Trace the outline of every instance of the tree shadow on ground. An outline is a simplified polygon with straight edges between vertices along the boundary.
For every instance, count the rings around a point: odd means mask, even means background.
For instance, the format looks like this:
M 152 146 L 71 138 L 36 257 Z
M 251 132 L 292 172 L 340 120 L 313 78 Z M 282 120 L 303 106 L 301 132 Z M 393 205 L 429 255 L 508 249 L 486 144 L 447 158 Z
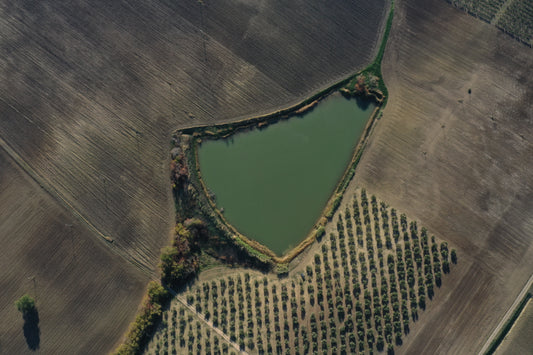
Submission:
M 343 97 L 347 100 L 355 100 L 356 103 L 359 109 L 363 110 L 367 110 L 371 103 L 375 102 L 374 101 L 368 97 L 356 96 L 355 97 L 350 95 L 343 95 Z
M 373 101 L 367 98 L 363 98 L 357 97 L 356 100 L 357 106 L 362 110 L 367 110 L 369 106 Z
M 23 328 L 23 332 L 29 349 L 33 350 L 37 350 L 40 345 L 40 340 L 39 317 L 38 312 L 35 308 L 34 310 L 28 312 L 23 315 L 24 323 Z

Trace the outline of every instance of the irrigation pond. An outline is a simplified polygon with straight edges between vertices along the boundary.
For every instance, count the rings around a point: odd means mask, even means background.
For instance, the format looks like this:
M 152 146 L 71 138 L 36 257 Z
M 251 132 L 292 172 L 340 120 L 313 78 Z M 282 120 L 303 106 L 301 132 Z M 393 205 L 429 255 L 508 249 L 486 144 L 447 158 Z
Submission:
M 263 128 L 239 132 L 225 139 L 204 140 L 198 152 L 201 174 L 208 188 L 214 194 L 217 207 L 222 210 L 226 219 L 241 233 L 263 244 L 280 255 L 296 245 L 306 236 L 317 221 L 352 157 L 354 150 L 375 107 L 372 102 L 345 98 L 337 93 L 322 101 L 312 110 L 301 116 L 295 116 Z

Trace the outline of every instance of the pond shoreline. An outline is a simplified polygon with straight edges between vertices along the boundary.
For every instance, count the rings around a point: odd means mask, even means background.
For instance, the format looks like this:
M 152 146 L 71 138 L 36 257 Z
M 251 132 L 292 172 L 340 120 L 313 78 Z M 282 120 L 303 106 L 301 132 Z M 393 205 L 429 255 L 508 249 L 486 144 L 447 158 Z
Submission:
M 305 238 L 283 255 L 279 256 L 265 245 L 238 232 L 236 228 L 228 221 L 217 207 L 202 177 L 199 166 L 198 145 L 205 139 L 224 139 L 238 132 L 256 128 L 261 129 L 274 123 L 307 113 L 315 108 L 318 103 L 336 92 L 340 92 L 343 96 L 347 96 L 347 92 L 340 90 L 355 77 L 361 73 L 359 72 L 302 102 L 290 108 L 228 124 L 199 126 L 182 129 L 174 133 L 174 142 L 188 142 L 180 148 L 185 152 L 188 160 L 190 180 L 199 192 L 196 196 L 201 214 L 210 219 L 215 226 L 219 230 L 238 247 L 245 250 L 251 255 L 263 262 L 271 263 L 278 266 L 278 273 L 282 272 L 287 268 L 287 264 L 314 242 L 321 229 L 331 218 L 336 210 L 346 188 L 353 177 L 357 165 L 376 122 L 381 116 L 381 111 L 383 107 L 383 94 L 370 91 L 364 96 L 348 94 L 349 97 L 356 96 L 363 100 L 368 100 L 376 103 L 376 106 L 368 119 L 360 137 L 353 150 L 352 157 L 319 217 Z

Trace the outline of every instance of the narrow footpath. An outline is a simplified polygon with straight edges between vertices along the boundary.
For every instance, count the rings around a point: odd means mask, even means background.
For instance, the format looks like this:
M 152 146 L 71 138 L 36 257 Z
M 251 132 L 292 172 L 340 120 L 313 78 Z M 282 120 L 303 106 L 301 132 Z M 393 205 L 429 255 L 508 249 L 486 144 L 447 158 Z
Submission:
M 210 321 L 205 318 L 202 314 L 196 311 L 196 309 L 187 303 L 184 297 L 173 290 L 169 288 L 166 289 L 175 297 L 176 300 L 184 306 L 191 312 L 199 319 L 209 327 L 228 343 L 239 353 L 243 355 L 248 355 L 248 353 L 244 351 L 241 351 L 238 344 L 232 341 L 231 341 L 230 337 L 223 332 Z

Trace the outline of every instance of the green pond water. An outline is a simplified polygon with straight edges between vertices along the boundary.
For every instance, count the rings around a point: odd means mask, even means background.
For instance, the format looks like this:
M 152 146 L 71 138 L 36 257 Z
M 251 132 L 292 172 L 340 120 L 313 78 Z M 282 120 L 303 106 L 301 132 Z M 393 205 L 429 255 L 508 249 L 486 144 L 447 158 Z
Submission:
M 292 117 L 264 128 L 239 132 L 226 139 L 204 141 L 199 149 L 199 162 L 202 176 L 209 190 L 215 193 L 217 208 L 223 208 L 226 219 L 241 233 L 260 242 L 281 255 L 304 239 L 318 219 L 352 157 L 354 149 L 375 106 L 371 103 L 346 98 L 336 94 L 322 101 L 311 111 L 300 117 Z

